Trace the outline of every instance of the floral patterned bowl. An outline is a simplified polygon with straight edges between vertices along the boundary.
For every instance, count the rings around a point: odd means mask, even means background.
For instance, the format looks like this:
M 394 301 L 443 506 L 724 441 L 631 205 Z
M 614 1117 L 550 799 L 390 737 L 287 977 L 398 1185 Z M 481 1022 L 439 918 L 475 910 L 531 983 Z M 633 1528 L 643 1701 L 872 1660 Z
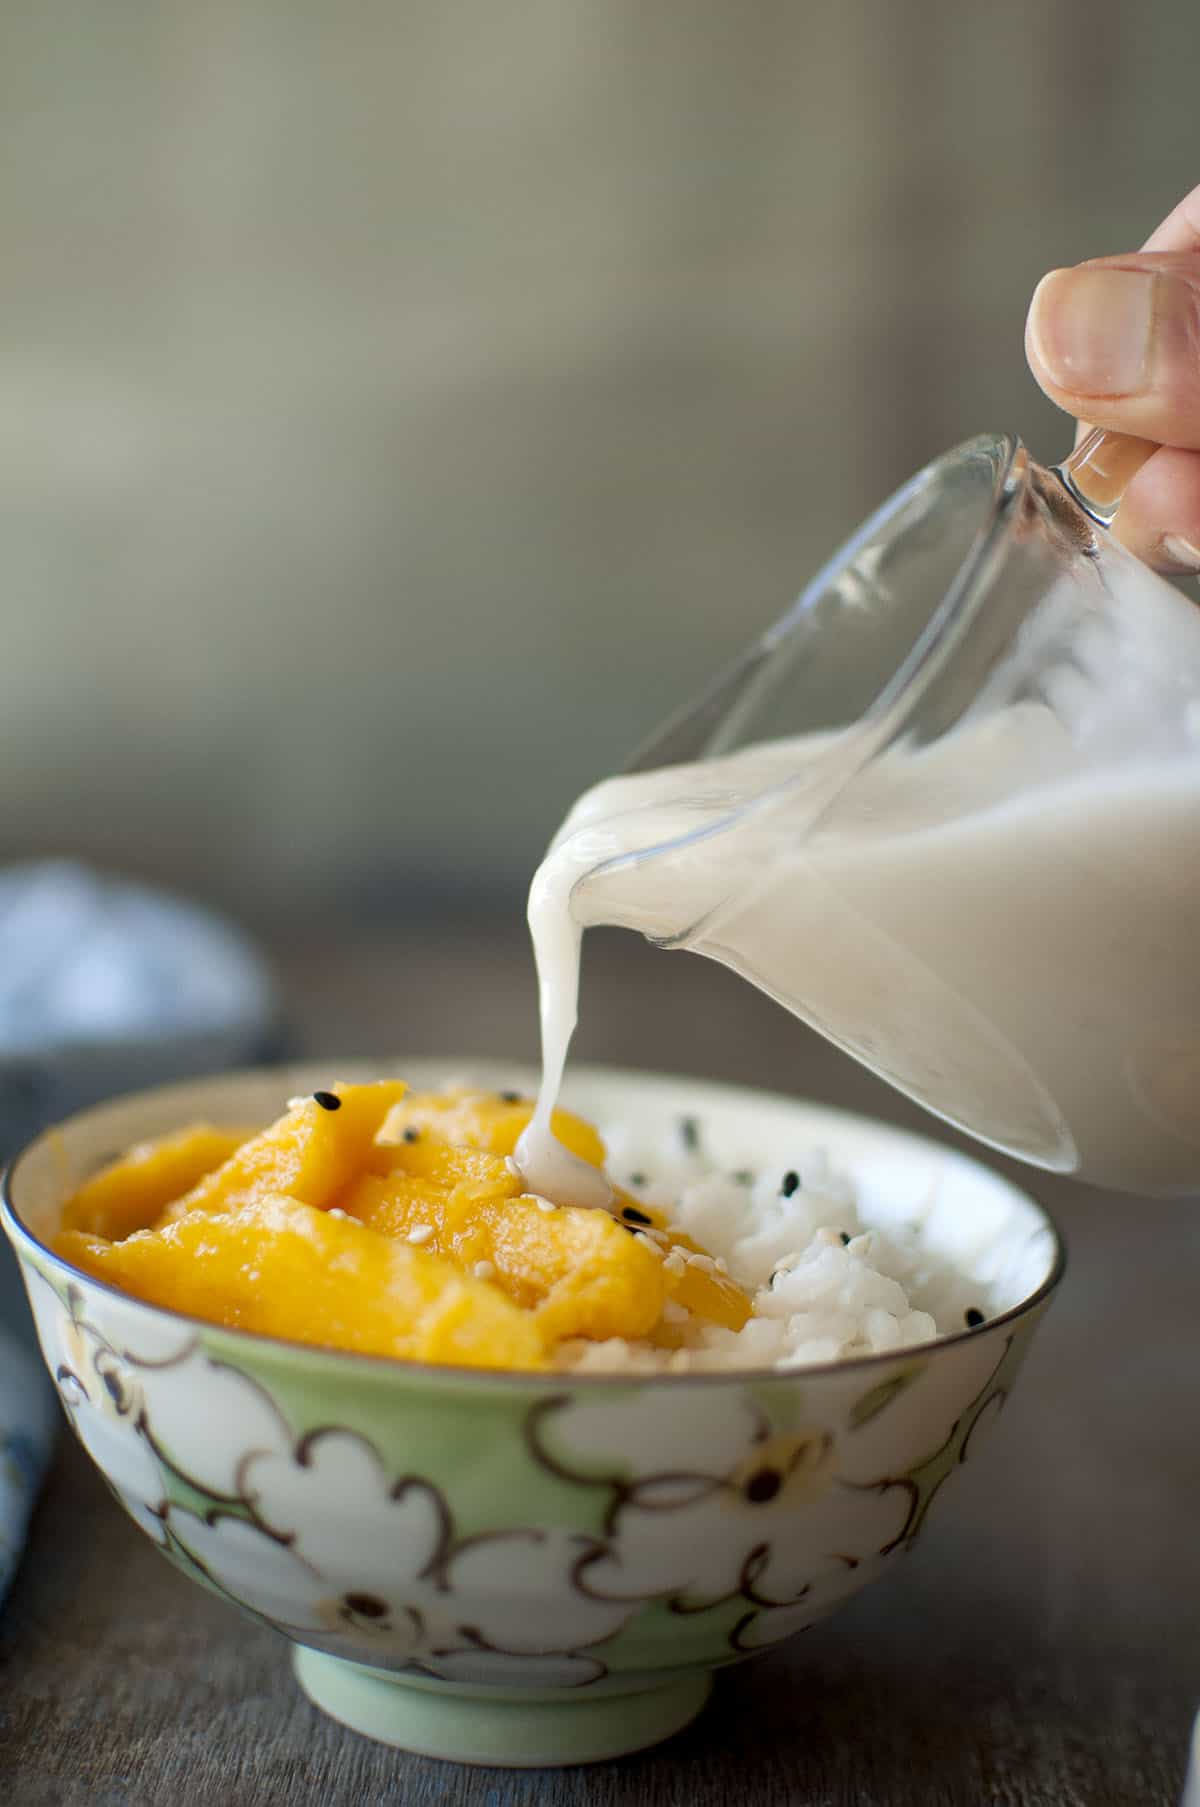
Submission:
M 33 1142 L 9 1172 L 3 1222 L 20 1260 L 44 1355 L 74 1429 L 127 1510 L 176 1566 L 292 1639 L 299 1682 L 315 1702 L 358 1731 L 430 1755 L 521 1766 L 588 1761 L 643 1747 L 681 1728 L 704 1704 L 713 1669 L 768 1647 L 820 1618 L 897 1560 L 918 1534 L 941 1487 L 1003 1403 L 1063 1266 L 1057 1233 L 1033 1202 L 981 1166 L 903 1133 L 785 1098 L 640 1074 L 578 1070 L 566 1101 L 598 1121 L 667 1132 L 686 1110 L 718 1162 L 789 1165 L 820 1144 L 855 1176 L 868 1220 L 872 1199 L 934 1203 L 926 1235 L 945 1254 L 986 1243 L 995 1312 L 986 1325 L 913 1350 L 806 1370 L 668 1377 L 513 1375 L 399 1364 L 214 1327 L 127 1297 L 68 1267 L 47 1249 L 62 1198 L 96 1165 L 132 1143 L 198 1118 L 234 1124 L 270 1119 L 288 1096 L 328 1083 L 329 1065 L 225 1076 L 129 1097 L 83 1113 Z M 416 1058 L 394 1066 L 416 1085 L 444 1085 L 462 1066 Z M 529 1073 L 494 1067 L 469 1075 L 498 1088 L 531 1082 Z M 382 1069 L 337 1062 L 338 1078 L 377 1076 Z

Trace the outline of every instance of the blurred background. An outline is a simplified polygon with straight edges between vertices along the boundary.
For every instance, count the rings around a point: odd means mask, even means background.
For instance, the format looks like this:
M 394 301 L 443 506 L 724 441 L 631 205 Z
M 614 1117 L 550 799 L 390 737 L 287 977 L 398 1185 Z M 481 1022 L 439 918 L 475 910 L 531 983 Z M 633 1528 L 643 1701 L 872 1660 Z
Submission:
M 1021 327 L 1030 290 L 1045 268 L 1135 245 L 1200 174 L 1190 6 L 1097 0 L 905 5 L 533 0 L 517 10 L 478 0 L 210 0 L 193 7 L 0 0 L 0 845 L 6 858 L 68 852 L 226 908 L 282 963 L 292 1012 L 359 1045 L 532 1047 L 532 997 L 520 926 L 528 874 L 568 803 L 786 604 L 846 531 L 918 464 L 976 430 L 1011 427 L 1047 456 L 1070 437 L 1025 372 Z M 449 972 L 459 1014 L 449 1028 L 439 1014 Z M 611 1051 L 638 1058 L 614 1019 Z M 401 961 L 381 993 L 379 957 Z

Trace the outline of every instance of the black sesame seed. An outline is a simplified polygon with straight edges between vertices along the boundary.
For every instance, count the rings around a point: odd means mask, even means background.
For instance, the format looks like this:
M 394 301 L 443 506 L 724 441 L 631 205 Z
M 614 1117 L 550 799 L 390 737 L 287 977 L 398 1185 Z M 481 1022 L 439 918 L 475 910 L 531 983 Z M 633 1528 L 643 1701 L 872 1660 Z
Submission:
M 629 1224 L 644 1226 L 651 1226 L 652 1218 L 637 1207 L 627 1205 L 622 1208 L 622 1218 Z
M 840 1239 L 843 1246 L 848 1246 L 851 1240 L 851 1236 L 846 1232 L 840 1232 Z
M 772 1468 L 764 1468 L 757 1471 L 749 1477 L 744 1489 L 747 1500 L 755 1504 L 766 1504 L 777 1496 L 783 1483 L 779 1472 Z
M 521 1103 L 521 1092 L 514 1090 L 504 1090 L 499 1093 L 500 1100 L 504 1103 L 511 1105 Z
M 965 1311 L 965 1320 L 967 1327 L 972 1328 L 980 1327 L 985 1321 L 985 1314 L 976 1308 L 972 1307 Z
M 800 1185 L 800 1176 L 795 1170 L 788 1170 L 783 1177 L 780 1189 L 782 1196 L 790 1197 L 796 1192 Z
M 696 1117 L 687 1116 L 680 1119 L 679 1128 L 680 1137 L 685 1148 L 690 1152 L 695 1152 L 699 1149 L 700 1137 L 699 1125 Z
M 409 1125 L 403 1131 L 403 1140 L 407 1143 L 411 1144 L 417 1142 L 420 1136 L 420 1131 L 416 1127 Z
M 373 1594 L 358 1592 L 351 1592 L 343 1596 L 346 1607 L 355 1614 L 370 1619 L 377 1619 L 383 1617 L 387 1610 L 386 1603 Z
M 330 1112 L 338 1110 L 341 1106 L 341 1099 L 334 1093 L 320 1089 L 313 1094 L 314 1101 L 323 1109 Z

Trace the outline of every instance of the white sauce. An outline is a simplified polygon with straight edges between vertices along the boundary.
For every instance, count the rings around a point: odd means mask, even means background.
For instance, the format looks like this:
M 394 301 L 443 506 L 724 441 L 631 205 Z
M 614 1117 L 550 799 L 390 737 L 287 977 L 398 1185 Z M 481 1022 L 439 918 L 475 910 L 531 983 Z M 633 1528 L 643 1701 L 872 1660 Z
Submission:
M 533 881 L 528 908 L 540 986 L 544 1073 L 537 1113 L 517 1152 L 528 1185 L 561 1202 L 608 1204 L 608 1183 L 556 1143 L 549 1125 L 575 1020 L 582 928 L 598 922 L 635 928 L 658 942 L 699 952 L 730 966 L 945 1119 L 1033 1163 L 1137 1190 L 1200 1190 L 1200 765 L 1195 704 L 1167 720 L 1160 683 L 1163 660 L 1180 665 L 1180 696 L 1200 696 L 1200 634 L 1186 605 L 1155 652 L 1155 680 L 1139 687 L 1136 653 L 1108 623 L 1097 635 L 1095 671 L 1073 659 L 1044 680 L 1041 697 L 970 719 L 925 749 L 896 745 L 842 788 L 853 743 L 844 735 L 776 742 L 696 765 L 607 780 L 576 803 Z

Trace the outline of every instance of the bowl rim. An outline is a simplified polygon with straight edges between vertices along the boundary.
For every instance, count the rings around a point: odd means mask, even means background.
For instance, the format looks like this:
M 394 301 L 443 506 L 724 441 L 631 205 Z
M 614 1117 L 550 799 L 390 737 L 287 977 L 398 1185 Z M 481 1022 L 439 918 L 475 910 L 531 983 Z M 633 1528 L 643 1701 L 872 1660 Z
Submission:
M 172 1093 L 269 1079 L 320 1070 L 387 1076 L 392 1067 L 441 1068 L 446 1081 L 486 1069 L 500 1074 L 531 1070 L 529 1063 L 488 1056 L 415 1055 L 305 1059 L 230 1070 L 117 1095 L 73 1113 L 60 1123 L 46 1125 L 10 1158 L 0 1175 L 0 1223 L 19 1258 L 26 1244 L 72 1284 L 83 1282 L 140 1312 L 230 1341 L 231 1348 L 257 1346 L 268 1354 L 304 1354 L 346 1369 L 468 1387 L 480 1382 L 519 1392 L 581 1386 L 609 1391 L 666 1384 L 674 1387 L 778 1384 L 875 1371 L 898 1362 L 932 1359 L 937 1351 L 961 1345 L 985 1332 L 1013 1326 L 1050 1298 L 1066 1273 L 1067 1249 L 1060 1227 L 1042 1202 L 979 1159 L 912 1131 L 817 1101 L 752 1086 L 601 1063 L 578 1063 L 571 1067 L 568 1080 L 653 1081 L 716 1100 L 750 1097 L 764 1104 L 814 1111 L 836 1128 L 867 1129 L 915 1150 L 975 1169 L 1031 1206 L 1051 1238 L 1053 1258 L 1045 1278 L 1032 1293 L 981 1325 L 967 1327 L 899 1348 L 792 1367 L 732 1367 L 680 1373 L 657 1371 L 578 1372 L 568 1369 L 521 1370 L 417 1361 L 338 1348 L 230 1326 L 144 1300 L 76 1267 L 41 1240 L 20 1216 L 12 1194 L 22 1163 L 45 1141 L 81 1119 L 106 1112 L 118 1104 L 132 1108 Z

